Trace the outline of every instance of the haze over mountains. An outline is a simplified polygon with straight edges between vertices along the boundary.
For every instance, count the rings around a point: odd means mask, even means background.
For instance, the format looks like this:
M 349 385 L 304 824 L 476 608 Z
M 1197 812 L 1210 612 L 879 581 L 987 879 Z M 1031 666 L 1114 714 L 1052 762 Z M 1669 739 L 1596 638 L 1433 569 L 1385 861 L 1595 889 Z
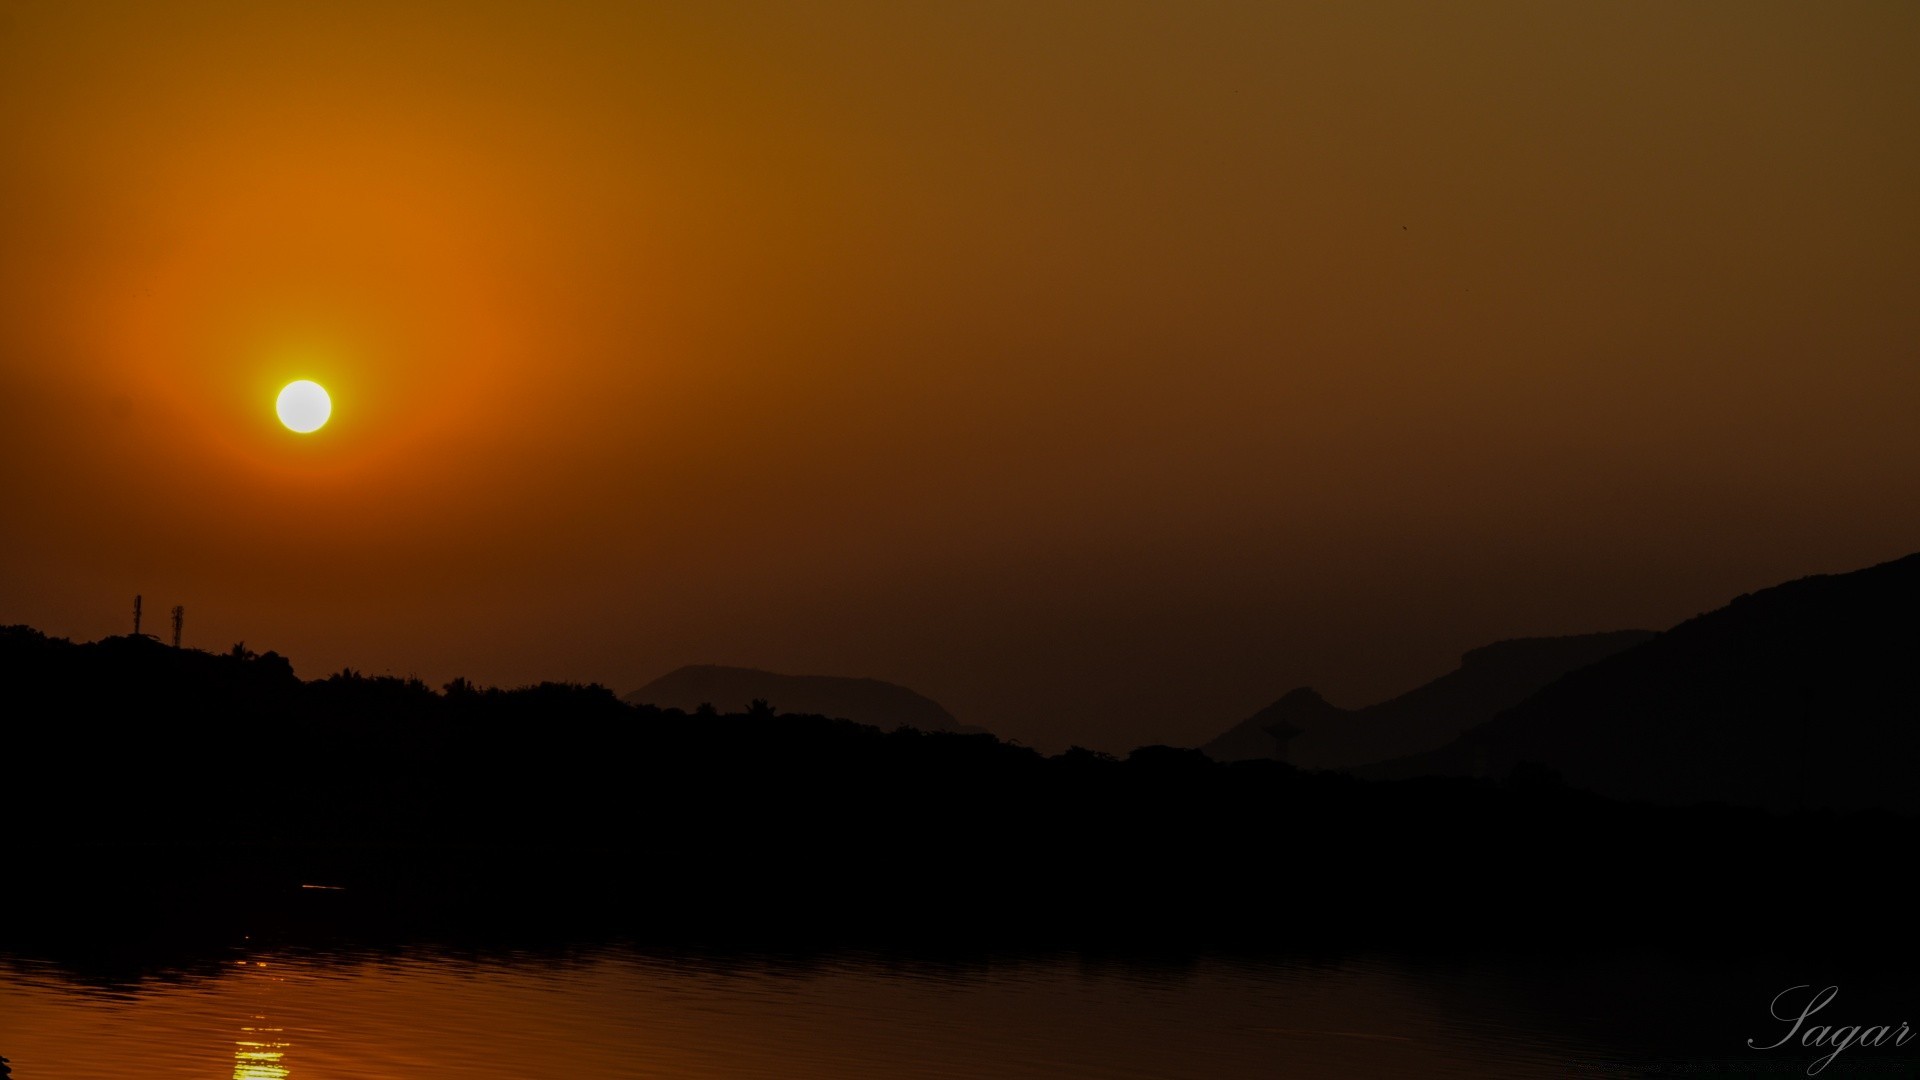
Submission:
M 1235 761 L 1278 757 L 1303 768 L 1345 769 L 1438 748 L 1466 730 L 1517 704 L 1560 676 L 1655 637 L 1650 631 L 1627 630 L 1574 636 L 1513 639 L 1473 649 L 1462 656 L 1458 669 L 1387 701 L 1357 709 L 1335 707 L 1309 687 L 1297 688 L 1201 747 L 1214 760 Z M 1274 731 L 1289 733 L 1283 751 Z
M 1469 651 L 1457 670 L 1389 701 L 1355 710 L 1338 709 L 1308 689 L 1295 690 L 1205 746 L 1208 757 L 1228 760 L 1269 758 L 1277 745 L 1270 729 L 1290 731 L 1291 765 L 1373 779 L 1530 777 L 1625 800 L 1675 804 L 1714 802 L 1776 810 L 1920 809 L 1920 554 L 1850 573 L 1808 577 L 1749 594 L 1658 635 L 1637 631 L 1507 641 Z M 227 711 L 255 713 L 276 730 L 363 684 L 350 673 L 303 685 L 283 658 L 236 649 L 222 658 L 129 638 L 76 647 L 13 627 L 0 671 L 20 718 L 41 712 L 40 723 L 0 723 L 16 751 L 66 730 L 55 718 L 79 715 L 111 722 L 128 745 L 161 736 L 175 742 Z M 602 690 L 580 700 L 609 716 L 670 714 L 700 727 L 699 706 L 773 719 L 772 712 L 842 719 L 890 731 L 969 732 L 945 708 L 918 693 L 880 680 L 784 675 L 750 669 L 704 665 L 681 668 L 617 700 Z M 457 680 L 440 696 L 413 682 L 391 680 L 386 692 L 427 718 L 463 709 L 474 689 Z M 484 698 L 530 718 L 574 689 Z M 161 730 L 130 721 L 146 711 L 178 718 Z M 369 716 L 349 710 L 344 722 L 362 725 Z
M 1920 554 L 1850 573 L 1807 577 L 1746 595 L 1639 645 L 1557 679 L 1523 702 L 1435 750 L 1358 771 L 1368 777 L 1506 776 L 1523 769 L 1613 797 L 1666 803 L 1721 802 L 1774 809 L 1920 809 Z
M 1323 710 L 1331 720 L 1409 716 L 1421 701 L 1456 719 L 1515 674 L 1642 639 L 1565 674 L 1436 751 L 1348 770 L 1299 769 L 1271 761 L 1214 762 L 1198 751 L 1143 746 L 1122 759 L 1078 749 L 1050 756 L 986 736 L 903 730 L 767 708 L 702 715 L 621 702 L 603 687 L 548 683 L 510 691 L 343 673 L 304 682 L 278 654 L 209 654 L 134 636 L 78 645 L 21 627 L 0 627 L 0 753 L 9 803 L 0 863 L 62 889 L 45 897 L 33 920 L 66 918 L 87 932 L 123 921 L 127 880 L 198 912 L 215 899 L 317 881 L 344 884 L 372 916 L 409 904 L 424 916 L 464 907 L 487 920 L 515 910 L 688 940 L 937 940 L 956 932 L 1004 941 L 1324 940 L 1327 934 L 1457 941 L 1459 933 L 1647 935 L 1731 930 L 1742 941 L 1793 918 L 1897 920 L 1906 901 L 1904 864 L 1890 858 L 1912 821 L 1867 810 L 1915 811 L 1920 752 L 1920 555 L 1854 573 L 1802 579 L 1746 596 L 1666 632 L 1504 643 L 1467 654 L 1459 671 L 1372 710 Z M 1730 914 L 1720 891 L 1647 889 L 1646 881 L 1734 881 L 1794 850 L 1815 848 L 1856 875 L 1839 891 L 1824 874 L 1791 875 Z M 884 683 L 693 670 L 679 680 L 692 693 L 861 690 L 936 711 L 931 701 Z M 1443 880 L 1462 886 L 1409 912 L 1408 884 Z M 1275 900 L 1275 867 L 1314 887 Z M 1596 872 L 1595 853 L 1623 853 L 1631 873 Z M 1803 807 L 1858 815 L 1766 814 Z

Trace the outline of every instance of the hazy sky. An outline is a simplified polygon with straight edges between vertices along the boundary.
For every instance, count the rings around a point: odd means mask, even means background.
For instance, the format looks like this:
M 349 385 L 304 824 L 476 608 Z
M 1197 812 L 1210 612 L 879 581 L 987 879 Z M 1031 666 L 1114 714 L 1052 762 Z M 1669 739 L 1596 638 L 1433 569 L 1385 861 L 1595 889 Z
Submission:
M 1461 650 L 1503 637 L 1668 625 L 1755 587 L 1920 550 L 1920 5 L 1909 3 L 1181 3 L 435 4 L 0 3 L 0 618 L 83 639 L 125 631 L 136 591 L 150 616 L 183 602 L 189 645 L 279 649 L 309 678 L 342 668 L 508 684 L 563 677 L 629 689 L 688 661 L 879 677 L 914 686 L 968 721 L 1046 748 L 1200 741 L 1302 682 L 1357 706 L 1446 671 Z M 305 438 L 277 426 L 273 394 L 303 376 L 333 392 L 334 422 Z

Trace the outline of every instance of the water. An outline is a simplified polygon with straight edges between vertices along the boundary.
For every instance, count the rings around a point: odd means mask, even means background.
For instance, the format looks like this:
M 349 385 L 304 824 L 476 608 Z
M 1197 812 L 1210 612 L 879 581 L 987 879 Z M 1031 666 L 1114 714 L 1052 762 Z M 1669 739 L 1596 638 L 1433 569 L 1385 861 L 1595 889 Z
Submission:
M 463 955 L 422 949 L 389 954 L 301 954 L 239 948 L 203 972 L 123 981 L 89 980 L 46 962 L 0 957 L 0 1051 L 12 1059 L 15 1080 L 396 1080 L 400 1078 L 607 1080 L 614 1078 L 963 1078 L 1516 1077 L 1657 1075 L 1804 1075 L 1812 1051 L 1765 1055 L 1740 1046 L 1737 1032 L 1689 1031 L 1720 1057 L 1659 1057 L 1657 1014 L 1685 1007 L 1704 993 L 1756 997 L 1746 1035 L 1766 1035 L 1764 1000 L 1751 973 L 1704 965 L 1691 972 L 1659 958 L 1439 962 L 1368 956 L 1322 961 L 1203 958 L 1174 964 L 1104 963 L 1067 955 L 946 965 L 858 955 L 811 961 L 659 954 L 610 945 L 572 952 Z M 1870 1048 L 1856 1048 L 1821 1075 L 1896 1067 Z

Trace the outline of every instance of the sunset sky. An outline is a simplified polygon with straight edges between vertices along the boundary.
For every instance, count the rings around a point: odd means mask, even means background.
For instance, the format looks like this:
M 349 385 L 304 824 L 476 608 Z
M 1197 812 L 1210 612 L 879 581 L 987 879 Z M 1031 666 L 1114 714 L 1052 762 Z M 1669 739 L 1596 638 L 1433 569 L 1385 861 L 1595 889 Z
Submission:
M 83 640 L 129 630 L 132 596 L 145 594 L 150 631 L 184 603 L 188 645 L 281 650 L 307 678 L 343 668 L 508 685 L 571 678 L 627 690 L 691 661 L 882 678 L 913 686 L 967 721 L 1044 748 L 1200 742 L 1300 683 L 1359 706 L 1444 672 L 1462 650 L 1504 637 L 1667 625 L 1779 579 L 1854 568 L 1920 549 L 1920 7 L 1911 3 L 1171 3 L 447 4 L 0 3 L 0 619 Z M 305 437 L 275 421 L 278 388 L 304 377 L 328 388 L 334 419 Z

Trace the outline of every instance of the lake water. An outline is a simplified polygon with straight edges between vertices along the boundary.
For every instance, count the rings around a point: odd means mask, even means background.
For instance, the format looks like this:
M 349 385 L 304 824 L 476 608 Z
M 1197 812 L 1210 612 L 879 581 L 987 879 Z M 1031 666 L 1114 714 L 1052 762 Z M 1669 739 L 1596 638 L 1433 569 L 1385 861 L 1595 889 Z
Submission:
M 0 1053 L 11 1058 L 15 1080 L 419 1080 L 423 1078 L 602 1080 L 617 1078 L 1109 1077 L 1172 1078 L 1804 1075 L 1813 1051 L 1753 1052 L 1739 1040 L 1776 1031 L 1762 1022 L 1775 973 L 1641 957 L 1417 961 L 1376 955 L 1317 961 L 1201 958 L 1172 963 L 1099 961 L 1064 955 L 944 964 L 859 954 L 812 960 L 667 954 L 608 946 L 560 952 L 460 954 L 424 949 L 382 953 L 302 954 L 240 948 L 192 972 L 107 980 L 37 960 L 0 957 Z M 1856 1047 L 1821 1075 L 1908 1074 L 1880 1051 Z M 1725 996 L 1734 1022 L 1688 1013 L 1689 1002 Z M 1678 1039 L 1710 1056 L 1677 1056 L 1660 1048 Z

